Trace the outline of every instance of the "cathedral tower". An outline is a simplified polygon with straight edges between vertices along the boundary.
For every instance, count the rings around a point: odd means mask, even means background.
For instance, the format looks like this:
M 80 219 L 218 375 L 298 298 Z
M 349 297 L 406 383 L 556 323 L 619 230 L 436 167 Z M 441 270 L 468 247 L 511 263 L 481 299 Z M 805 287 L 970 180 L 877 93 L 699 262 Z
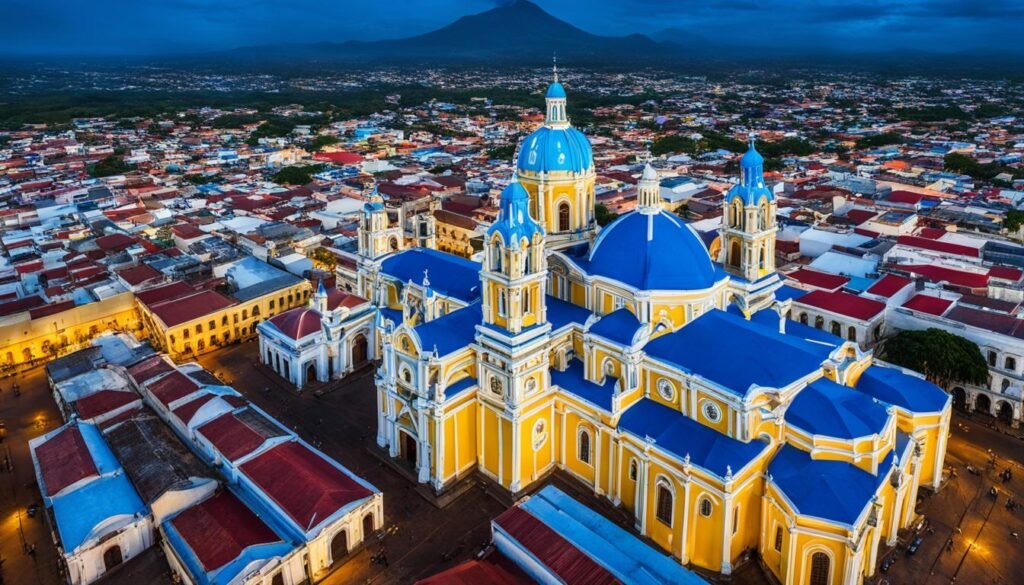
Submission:
M 721 262 L 731 272 L 749 282 L 754 282 L 775 272 L 776 201 L 772 192 L 765 184 L 763 176 L 763 158 L 756 150 L 752 134 L 748 150 L 740 160 L 740 182 L 727 192 L 723 205 L 723 221 L 721 235 Z
M 374 185 L 369 197 L 369 201 L 364 204 L 358 227 L 358 250 L 361 257 L 369 259 L 375 259 L 392 252 L 400 250 L 403 246 L 403 237 L 401 225 L 391 227 L 383 199 Z
M 558 79 L 557 66 L 553 70 L 553 80 L 546 93 L 546 113 L 544 125 L 526 137 L 519 147 L 517 165 L 519 180 L 529 194 L 529 210 L 548 234 L 547 245 L 553 249 L 563 248 L 593 238 L 596 231 L 594 188 L 596 176 L 590 143 L 583 133 L 572 127 L 567 114 L 567 94 Z

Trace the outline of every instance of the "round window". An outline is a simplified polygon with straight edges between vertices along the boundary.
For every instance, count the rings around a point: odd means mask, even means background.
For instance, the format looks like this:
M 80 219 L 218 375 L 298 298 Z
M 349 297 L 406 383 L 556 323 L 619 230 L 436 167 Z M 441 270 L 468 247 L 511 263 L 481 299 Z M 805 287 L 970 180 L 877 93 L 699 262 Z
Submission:
M 660 396 L 667 401 L 673 401 L 675 397 L 675 390 L 673 384 L 666 379 L 660 379 L 657 385 L 657 388 Z
M 721 419 L 721 411 L 715 403 L 708 401 L 706 401 L 703 406 L 703 411 L 705 416 L 710 422 L 715 423 L 719 422 Z

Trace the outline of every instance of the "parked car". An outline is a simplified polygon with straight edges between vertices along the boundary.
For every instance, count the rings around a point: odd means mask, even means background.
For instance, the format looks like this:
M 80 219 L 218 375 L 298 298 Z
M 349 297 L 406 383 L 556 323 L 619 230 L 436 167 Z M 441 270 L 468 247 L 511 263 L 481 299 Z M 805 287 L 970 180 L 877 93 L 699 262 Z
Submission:
M 919 536 L 914 539 L 910 545 L 907 550 L 907 555 L 912 555 L 916 554 L 916 553 L 923 542 L 923 536 Z
M 884 559 L 881 566 L 881 572 L 885 573 L 895 564 L 896 560 L 895 555 L 891 555 Z

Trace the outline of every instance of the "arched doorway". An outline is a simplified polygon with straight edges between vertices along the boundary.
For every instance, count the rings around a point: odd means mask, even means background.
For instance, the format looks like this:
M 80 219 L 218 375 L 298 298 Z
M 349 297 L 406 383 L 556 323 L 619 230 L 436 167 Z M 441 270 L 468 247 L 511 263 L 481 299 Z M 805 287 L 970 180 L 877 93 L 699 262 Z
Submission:
M 104 551 L 103 556 L 105 571 L 109 571 L 114 568 L 120 565 L 123 561 L 122 551 L 121 551 L 120 546 L 115 544 Z
M 966 403 L 967 397 L 966 392 L 963 388 L 959 387 L 954 387 L 952 391 L 953 403 L 954 407 L 960 410 L 966 410 Z
M 1005 401 L 999 401 L 997 409 L 997 416 L 1004 422 L 1008 424 L 1012 423 L 1013 417 L 1013 409 L 1009 402 Z
M 366 336 L 362 333 L 359 333 L 355 338 L 352 344 L 352 348 L 351 363 L 353 367 L 358 367 L 367 361 L 368 355 L 368 345 Z
M 363 517 L 362 524 L 363 536 L 364 540 L 367 539 L 375 532 L 374 527 L 374 521 L 372 512 L 367 514 Z
M 304 371 L 305 377 L 305 384 L 309 384 L 317 381 L 316 365 L 315 361 L 311 361 L 307 363 Z
M 978 394 L 975 400 L 975 411 L 987 414 L 991 414 L 991 399 L 985 394 Z
M 343 529 L 332 538 L 330 546 L 332 563 L 335 563 L 347 555 L 348 551 L 348 544 L 347 531 Z
M 407 462 L 415 466 L 417 462 L 417 441 L 412 435 L 405 431 L 399 431 L 400 439 L 400 457 Z

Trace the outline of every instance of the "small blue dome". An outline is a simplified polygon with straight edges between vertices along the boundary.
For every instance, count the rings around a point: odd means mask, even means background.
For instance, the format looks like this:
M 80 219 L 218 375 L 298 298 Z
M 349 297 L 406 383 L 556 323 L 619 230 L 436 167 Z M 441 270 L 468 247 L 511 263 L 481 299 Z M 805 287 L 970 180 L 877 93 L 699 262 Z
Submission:
M 533 236 L 538 233 L 543 234 L 543 229 L 529 214 L 529 194 L 517 179 L 513 178 L 512 182 L 502 191 L 500 198 L 500 209 L 498 218 L 488 230 L 488 237 L 495 232 L 501 233 L 505 245 L 509 245 L 524 238 L 532 241 Z
M 700 290 L 709 288 L 716 283 L 716 271 L 708 251 L 695 231 L 687 224 L 664 211 L 649 214 L 632 212 L 620 218 L 602 230 L 590 253 L 588 273 L 613 279 L 641 290 Z
M 536 173 L 545 172 L 584 172 L 593 167 L 592 149 L 589 141 L 583 133 L 571 127 L 557 128 L 543 126 L 526 137 L 520 147 L 517 165 L 519 171 Z
M 546 98 L 558 98 L 565 99 L 567 96 L 565 91 L 563 87 L 560 83 L 556 81 L 549 85 L 549 87 L 547 91 Z
M 763 169 L 764 159 L 755 148 L 753 138 L 751 138 L 749 149 L 740 159 L 740 182 L 729 190 L 726 196 L 726 200 L 731 202 L 734 198 L 740 198 L 745 206 L 757 205 L 763 197 L 770 201 L 774 198 L 772 191 L 765 185 L 763 177 Z

